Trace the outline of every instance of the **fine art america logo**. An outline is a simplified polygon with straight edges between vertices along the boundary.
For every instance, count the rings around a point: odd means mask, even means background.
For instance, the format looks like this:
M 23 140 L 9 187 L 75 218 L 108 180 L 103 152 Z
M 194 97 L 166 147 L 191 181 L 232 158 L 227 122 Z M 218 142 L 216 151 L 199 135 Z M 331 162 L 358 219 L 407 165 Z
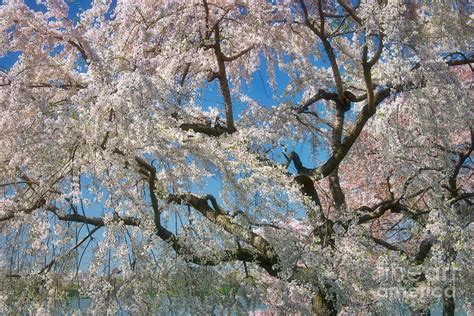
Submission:
M 436 299 L 455 297 L 455 292 L 456 276 L 460 269 L 449 265 L 433 268 L 429 268 L 418 266 L 407 267 L 393 266 L 388 266 L 378 268 L 378 276 L 381 281 L 380 285 L 374 294 L 380 299 L 403 302 L 410 300 L 416 300 L 417 298 L 428 297 Z

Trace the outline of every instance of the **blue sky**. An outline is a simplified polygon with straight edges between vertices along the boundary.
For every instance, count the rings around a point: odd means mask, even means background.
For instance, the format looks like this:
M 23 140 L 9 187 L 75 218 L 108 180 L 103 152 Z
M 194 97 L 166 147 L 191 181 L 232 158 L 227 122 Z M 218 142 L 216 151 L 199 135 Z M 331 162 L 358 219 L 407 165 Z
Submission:
M 277 83 L 277 89 L 276 94 L 269 85 L 269 79 L 266 71 L 267 67 L 266 62 L 262 56 L 260 69 L 254 75 L 252 80 L 243 85 L 243 92 L 265 106 L 272 106 L 277 104 L 280 100 L 274 99 L 275 95 L 282 95 L 289 81 L 289 77 L 282 71 L 278 69 L 274 70 Z M 216 106 L 223 111 L 223 102 L 216 79 L 214 82 L 205 86 L 202 92 L 202 107 Z M 91 1 L 87 0 L 80 0 L 78 1 L 67 1 L 70 7 L 69 14 L 69 18 L 73 20 L 78 19 L 82 11 L 91 7 Z M 308 166 L 314 166 L 309 161 L 311 156 L 309 144 L 302 143 L 294 148 L 288 148 L 299 153 L 304 163 Z M 4 69 L 9 69 L 15 63 L 21 52 L 12 52 L 4 56 L 0 56 L 0 67 Z M 206 188 L 200 188 L 207 193 L 211 193 L 219 199 L 220 182 L 218 175 L 212 179 L 211 178 Z M 104 210 L 103 205 L 94 203 L 90 207 L 85 209 L 86 214 L 93 216 L 99 216 Z M 47 7 L 42 4 L 38 4 L 33 0 L 29 0 L 25 2 L 32 10 L 45 12 Z M 234 112 L 237 118 L 246 106 L 234 98 Z M 85 186 L 90 183 L 90 179 L 83 175 L 82 180 Z M 87 192 L 83 191 L 85 197 L 93 200 L 92 196 Z M 117 3 L 113 0 L 112 7 Z M 279 149 L 275 154 L 282 153 Z M 327 66 L 322 61 L 321 65 Z M 283 161 L 282 156 L 279 161 Z
M 267 67 L 264 58 L 262 58 L 262 64 L 260 68 L 255 74 L 251 82 L 244 86 L 244 92 L 264 106 L 274 106 L 278 101 L 272 98 L 272 90 L 268 83 L 268 77 L 266 71 Z M 202 101 L 203 108 L 216 105 L 223 111 L 223 102 L 219 92 L 217 80 L 203 88 Z M 68 18 L 75 20 L 79 19 L 79 14 L 85 10 L 91 7 L 91 0 L 76 0 L 67 2 L 70 8 Z M 11 52 L 4 56 L 0 56 L 0 69 L 9 70 L 17 60 L 22 52 Z M 276 95 L 282 95 L 284 90 L 289 82 L 288 76 L 283 72 L 276 68 L 276 77 L 278 88 Z M 42 4 L 37 4 L 36 0 L 27 0 L 26 3 L 32 10 L 46 12 L 46 6 Z M 234 113 L 237 118 L 245 106 L 245 105 L 234 98 Z M 305 146 L 299 146 L 300 148 L 295 148 L 295 150 L 305 154 Z M 117 0 L 113 0 L 111 8 L 115 7 Z M 4 2 L 0 0 L 0 4 Z
M 244 85 L 244 92 L 264 106 L 272 106 L 277 104 L 280 100 L 275 100 L 271 95 L 282 95 L 289 81 L 289 77 L 283 72 L 276 68 L 276 73 L 277 89 L 276 94 L 269 85 L 269 79 L 266 71 L 267 67 L 264 59 L 262 56 L 262 63 L 260 68 L 253 77 L 252 81 Z M 203 108 L 210 106 L 216 106 L 223 111 L 223 103 L 216 80 L 212 83 L 207 85 L 203 90 L 202 104 Z M 69 18 L 73 20 L 78 19 L 78 16 L 82 11 L 91 7 L 91 2 L 88 0 L 81 0 L 77 1 L 69 1 L 70 10 L 69 13 Z M 11 52 L 4 56 L 0 56 L 0 68 L 7 70 L 16 62 L 21 52 Z M 308 166 L 313 166 L 307 159 L 310 155 L 310 145 L 302 143 L 295 148 L 290 148 L 290 150 L 294 150 L 300 154 L 304 163 Z M 103 205 L 94 202 L 91 206 L 84 209 L 85 213 L 89 216 L 100 216 L 104 209 Z M 210 181 L 207 187 L 203 189 L 219 198 L 220 183 L 217 177 Z M 36 1 L 29 0 L 25 2 L 32 10 L 45 12 L 46 8 L 44 5 L 35 3 Z M 234 99 L 234 110 L 236 118 L 241 113 L 245 105 Z M 91 182 L 85 175 L 82 180 L 85 187 Z M 84 197 L 94 200 L 88 192 L 83 191 Z M 81 235 L 84 236 L 88 231 L 83 227 Z M 174 228 L 174 222 L 172 218 L 169 226 Z M 321 65 L 327 66 L 322 61 Z M 114 0 L 113 6 L 116 5 Z M 96 234 L 100 236 L 100 233 Z
M 265 62 L 263 61 L 261 67 L 253 77 L 252 81 L 246 86 L 244 86 L 244 92 L 265 106 L 269 106 L 276 105 L 276 100 L 271 96 L 274 94 L 268 83 L 269 79 L 267 75 Z M 203 107 L 219 105 L 222 110 L 222 98 L 219 93 L 219 88 L 216 81 L 203 89 Z M 77 20 L 79 15 L 82 11 L 91 7 L 91 1 L 87 0 L 78 0 L 76 1 L 67 1 L 70 7 L 69 16 L 70 20 Z M 16 61 L 21 53 L 19 52 L 11 52 L 4 56 L 0 56 L 0 69 L 9 70 Z M 310 157 L 310 149 L 309 144 L 303 143 L 293 149 L 300 154 L 304 164 L 310 167 L 314 166 L 308 157 Z M 277 69 L 276 72 L 276 77 L 278 85 L 278 90 L 276 94 L 282 93 L 289 81 L 288 76 L 283 72 Z M 90 216 L 99 216 L 103 211 L 103 205 L 93 203 L 90 208 L 85 208 L 85 213 Z M 218 193 L 220 185 L 219 180 L 214 180 L 209 182 L 208 190 L 218 198 Z M 46 7 L 41 4 L 37 4 L 35 0 L 27 0 L 26 2 L 29 7 L 36 11 L 45 11 Z M 241 113 L 245 105 L 240 103 L 234 99 L 235 113 L 236 117 Z M 327 62 L 323 61 L 317 61 L 314 66 L 320 66 L 327 67 Z M 92 200 L 92 196 L 84 190 L 84 195 Z M 326 156 L 327 152 L 322 152 L 318 158 L 322 158 Z M 172 218 L 168 227 L 174 227 L 174 221 Z M 87 230 L 83 227 L 81 236 L 85 236 Z M 90 181 L 85 177 L 84 181 L 86 186 Z M 87 254 L 85 261 L 87 261 L 91 254 Z M 350 113 L 348 118 L 353 117 L 353 113 Z M 115 6 L 116 1 L 113 1 L 112 7 Z M 95 236 L 101 236 L 99 231 Z M 4 2 L 0 0 L 0 4 Z

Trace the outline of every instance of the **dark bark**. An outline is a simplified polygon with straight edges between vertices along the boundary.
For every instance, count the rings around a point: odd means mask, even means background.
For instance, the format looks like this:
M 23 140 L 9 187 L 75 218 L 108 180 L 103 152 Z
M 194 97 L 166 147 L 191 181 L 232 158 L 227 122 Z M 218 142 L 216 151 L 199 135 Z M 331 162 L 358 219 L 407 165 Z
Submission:
M 320 290 L 312 297 L 312 315 L 317 316 L 337 316 L 336 299 L 335 294 L 328 294 L 324 291 Z
M 454 294 L 453 289 L 449 287 L 445 287 L 443 291 L 443 316 L 454 316 L 455 314 L 455 307 Z

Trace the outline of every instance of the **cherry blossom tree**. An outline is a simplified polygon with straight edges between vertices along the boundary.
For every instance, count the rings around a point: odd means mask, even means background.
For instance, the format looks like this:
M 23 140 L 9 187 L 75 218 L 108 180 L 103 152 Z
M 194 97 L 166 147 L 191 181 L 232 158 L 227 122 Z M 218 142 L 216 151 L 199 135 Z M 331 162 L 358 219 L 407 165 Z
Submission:
M 70 296 L 88 297 L 90 311 L 101 314 L 122 311 L 140 314 L 171 310 L 195 313 L 226 311 L 248 312 L 260 303 L 276 313 L 327 315 L 363 313 L 389 313 L 406 307 L 416 314 L 428 314 L 430 307 L 440 304 L 445 315 L 454 315 L 456 308 L 468 310 L 472 301 L 473 233 L 473 156 L 474 142 L 472 95 L 473 28 L 468 1 L 334 0 L 290 0 L 94 1 L 91 7 L 72 20 L 69 5 L 61 0 L 41 2 L 47 10 L 35 11 L 20 0 L 4 1 L 0 8 L 0 55 L 19 52 L 17 63 L 0 73 L 0 196 L 0 312 L 48 313 L 77 309 Z M 262 104 L 256 82 L 263 72 L 272 104 Z M 219 101 L 210 105 L 206 100 L 208 87 L 217 87 Z

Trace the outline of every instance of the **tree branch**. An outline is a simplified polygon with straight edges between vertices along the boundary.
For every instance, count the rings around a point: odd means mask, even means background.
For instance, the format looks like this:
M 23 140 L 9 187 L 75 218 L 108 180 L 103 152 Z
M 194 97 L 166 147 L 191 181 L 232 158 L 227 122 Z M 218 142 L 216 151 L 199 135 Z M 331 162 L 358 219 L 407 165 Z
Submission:
M 359 17 L 358 17 L 353 8 L 346 4 L 344 0 L 337 0 L 337 1 L 341 7 L 343 7 L 354 20 L 355 21 L 359 24 L 362 25 L 362 19 Z
M 406 254 L 406 252 L 398 247 L 382 239 L 377 238 L 373 236 L 370 236 L 371 239 L 377 244 L 384 247 L 384 248 L 401 253 L 402 254 Z
M 224 55 L 223 56 L 223 60 L 227 62 L 230 62 L 235 60 L 246 54 L 248 52 L 254 48 L 254 45 L 251 45 L 251 46 L 238 53 L 234 55 L 229 57 Z
M 274 266 L 275 262 L 270 260 L 259 252 L 246 248 L 239 247 L 235 249 L 226 249 L 214 252 L 215 253 L 204 255 L 198 255 L 193 250 L 188 248 L 179 238 L 162 226 L 158 225 L 156 234 L 164 241 L 170 244 L 177 254 L 181 256 L 185 261 L 200 265 L 213 266 L 228 262 L 237 261 L 252 262 L 257 264 L 267 271 L 271 276 L 278 276 L 279 270 Z M 48 209 L 53 213 L 62 221 L 72 222 L 87 223 L 97 227 L 91 232 L 106 225 L 102 218 L 84 216 L 75 214 L 63 215 L 58 214 L 58 209 L 53 207 Z M 120 221 L 125 225 L 130 226 L 139 226 L 140 222 L 138 219 L 129 217 L 116 217 Z

